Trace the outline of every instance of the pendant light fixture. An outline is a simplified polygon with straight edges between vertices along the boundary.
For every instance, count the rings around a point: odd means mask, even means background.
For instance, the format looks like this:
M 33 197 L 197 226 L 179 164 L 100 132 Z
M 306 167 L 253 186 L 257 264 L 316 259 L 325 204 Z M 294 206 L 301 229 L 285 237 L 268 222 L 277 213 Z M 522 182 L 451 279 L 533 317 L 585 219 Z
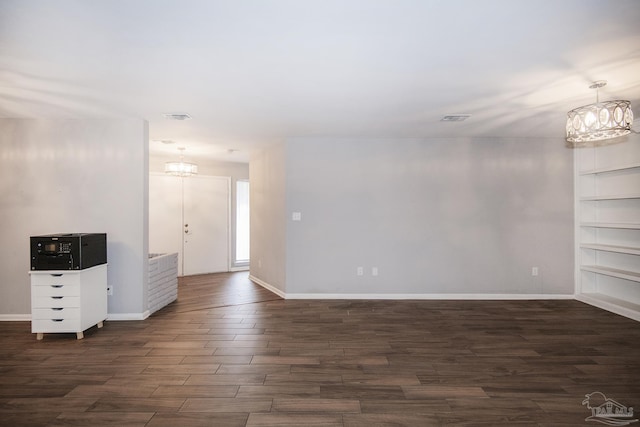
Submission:
M 624 100 L 619 100 L 599 102 L 599 98 L 598 89 L 605 86 L 608 83 L 604 80 L 593 82 L 589 89 L 596 89 L 596 103 L 586 105 L 572 110 L 567 113 L 566 134 L 566 140 L 571 143 L 579 143 L 604 140 L 618 137 L 626 135 L 630 133 L 633 120 L 633 113 L 630 106 L 630 101 Z
M 184 147 L 178 147 L 178 150 L 180 150 L 180 162 L 165 162 L 165 173 L 181 177 L 187 177 L 198 173 L 198 168 L 196 164 L 192 163 L 184 162 L 184 157 L 183 153 L 185 149 Z

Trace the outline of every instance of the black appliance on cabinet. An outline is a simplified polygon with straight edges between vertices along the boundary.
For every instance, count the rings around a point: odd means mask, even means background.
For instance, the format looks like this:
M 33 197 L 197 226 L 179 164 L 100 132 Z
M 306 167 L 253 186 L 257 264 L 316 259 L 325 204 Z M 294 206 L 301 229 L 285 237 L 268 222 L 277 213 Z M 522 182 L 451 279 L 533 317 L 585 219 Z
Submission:
M 30 237 L 31 253 L 31 270 L 80 270 L 107 263 L 106 233 L 72 233 L 70 234 L 55 234 Z

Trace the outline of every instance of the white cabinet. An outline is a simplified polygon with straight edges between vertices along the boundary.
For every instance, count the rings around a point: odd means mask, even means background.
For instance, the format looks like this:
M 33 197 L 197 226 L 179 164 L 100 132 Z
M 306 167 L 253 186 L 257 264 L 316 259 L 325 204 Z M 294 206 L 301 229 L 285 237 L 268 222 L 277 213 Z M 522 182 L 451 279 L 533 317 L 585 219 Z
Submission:
M 578 149 L 576 155 L 576 203 L 577 225 L 576 229 L 577 245 L 576 298 L 582 301 L 630 318 L 640 321 L 640 143 L 634 135 L 628 141 L 599 147 Z
M 30 271 L 31 283 L 32 333 L 36 333 L 38 340 L 42 339 L 44 333 L 76 333 L 78 339 L 82 339 L 85 330 L 95 325 L 101 328 L 107 316 L 107 264 L 103 264 L 83 270 L 64 270 Z

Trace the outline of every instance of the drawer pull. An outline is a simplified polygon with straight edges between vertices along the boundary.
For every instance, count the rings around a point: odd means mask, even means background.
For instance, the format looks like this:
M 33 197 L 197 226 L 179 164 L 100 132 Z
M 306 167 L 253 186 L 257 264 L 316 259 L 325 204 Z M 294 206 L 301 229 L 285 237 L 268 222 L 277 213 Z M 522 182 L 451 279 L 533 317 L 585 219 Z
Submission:
M 65 319 L 51 319 L 53 323 L 54 322 L 61 322 Z
M 55 307 L 57 308 L 51 308 L 52 310 L 57 311 L 62 311 L 63 309 L 64 308 L 59 308 Z
M 51 273 L 53 274 L 49 274 L 54 277 L 59 277 L 63 276 L 63 273 Z
M 53 288 L 61 288 L 65 285 L 49 285 Z
M 56 300 L 63 299 L 63 297 L 61 296 L 54 296 L 50 298 L 54 299 L 58 299 Z

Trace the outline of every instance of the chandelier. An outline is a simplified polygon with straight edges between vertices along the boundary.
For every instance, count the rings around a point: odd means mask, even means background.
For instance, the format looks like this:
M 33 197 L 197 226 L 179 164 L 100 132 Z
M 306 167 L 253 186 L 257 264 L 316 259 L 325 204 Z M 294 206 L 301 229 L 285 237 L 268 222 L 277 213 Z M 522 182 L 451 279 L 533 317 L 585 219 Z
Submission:
M 631 125 L 633 121 L 633 113 L 630 106 L 630 102 L 626 100 L 619 100 L 599 102 L 598 89 L 606 85 L 607 81 L 596 81 L 589 87 L 596 90 L 596 103 L 583 106 L 572 110 L 567 113 L 566 134 L 566 140 L 571 143 L 577 143 L 604 140 L 626 135 L 631 132 Z
M 165 173 L 176 176 L 183 177 L 187 177 L 198 173 L 198 169 L 197 164 L 192 163 L 184 162 L 184 157 L 182 153 L 186 149 L 183 147 L 178 147 L 181 153 L 179 162 L 165 162 Z

